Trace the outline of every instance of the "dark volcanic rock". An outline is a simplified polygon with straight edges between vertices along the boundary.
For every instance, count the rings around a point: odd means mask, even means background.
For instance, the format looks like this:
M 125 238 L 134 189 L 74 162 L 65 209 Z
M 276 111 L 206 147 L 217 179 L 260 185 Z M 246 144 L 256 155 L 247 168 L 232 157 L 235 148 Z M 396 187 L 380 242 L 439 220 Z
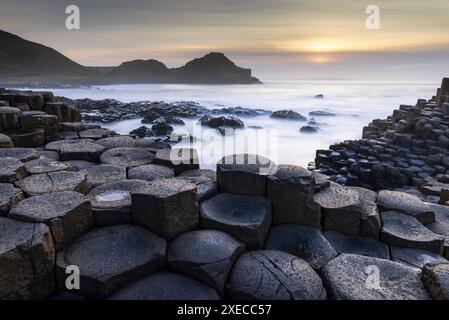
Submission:
M 0 158 L 0 183 L 10 183 L 21 179 L 25 177 L 27 173 L 24 163 L 15 158 L 5 157 Z
M 449 300 L 449 263 L 441 263 L 439 264 L 434 264 L 426 265 L 423 269 L 423 274 L 422 278 L 424 283 L 426 287 L 430 293 L 433 299 L 438 300 Z
M 305 261 L 284 252 L 266 250 L 268 251 L 255 251 L 244 254 L 238 259 L 233 269 L 229 280 L 227 293 L 229 297 L 234 300 L 319 300 L 326 299 L 326 292 L 320 278 L 310 266 Z
M 7 218 L 0 217 L 0 299 L 43 299 L 54 290 L 54 257 L 55 251 L 50 231 L 46 225 L 20 222 Z
M 80 270 L 80 293 L 89 298 L 104 298 L 126 284 L 163 268 L 165 260 L 166 244 L 165 240 L 138 226 L 128 225 L 121 225 L 94 229 L 66 247 L 57 256 L 57 281 L 59 289 L 65 289 L 66 267 L 70 265 L 77 265 Z
M 155 136 L 167 136 L 171 134 L 174 130 L 172 126 L 164 122 L 160 122 L 153 125 L 152 125 L 151 130 Z
M 76 171 L 76 172 L 90 167 L 98 165 L 98 164 L 95 163 L 82 160 L 71 160 L 69 161 L 65 161 L 64 163 L 69 165 L 70 166 L 72 171 Z
M 421 281 L 421 273 L 418 269 L 405 266 L 399 263 L 387 260 L 376 258 L 350 254 L 342 254 L 328 263 L 323 270 L 323 279 L 327 286 L 329 297 L 336 300 L 426 300 L 430 298 Z
M 155 136 L 151 129 L 145 126 L 140 126 L 140 127 L 129 132 L 129 134 L 134 135 L 135 135 L 139 138 L 143 138 Z
M 86 169 L 81 170 L 78 172 L 85 174 L 89 188 L 91 188 L 107 183 L 116 181 L 125 180 L 127 176 L 125 167 L 121 166 L 102 164 L 104 165 L 93 166 Z
M 215 290 L 195 280 L 185 276 L 174 273 L 163 271 L 151 275 L 134 282 L 114 293 L 110 298 L 112 300 L 218 300 L 219 296 Z
M 101 145 L 105 147 L 106 149 L 107 150 L 117 148 L 133 148 L 135 145 L 135 141 L 132 137 L 126 136 L 113 136 L 115 137 L 104 138 L 96 141 L 96 143 Z
M 319 130 L 315 127 L 308 125 L 306 126 L 304 126 L 300 128 L 300 132 L 303 133 L 311 134 L 319 132 L 317 131 Z
M 20 129 L 21 126 L 19 121 L 21 114 L 22 113 L 20 109 L 12 107 L 0 107 L 0 130 L 9 130 Z
M 202 282 L 207 285 L 215 289 L 223 296 L 225 291 L 225 287 L 228 276 L 235 261 L 245 250 L 245 245 L 223 232 L 212 230 L 199 230 L 185 233 L 179 236 L 173 240 L 169 247 L 167 261 L 170 268 L 177 272 L 184 274 Z
M 199 158 L 196 150 L 188 148 L 174 148 L 172 149 L 162 149 L 157 151 L 154 159 L 154 163 L 166 166 L 174 169 L 176 176 L 183 172 L 189 170 L 199 169 Z
M 196 170 L 191 170 L 185 171 L 178 175 L 178 179 L 179 178 L 185 179 L 196 185 L 198 196 L 198 201 L 201 202 L 210 198 L 217 194 L 219 192 L 217 183 L 216 182 L 216 174 L 214 171 L 210 170 L 194 169 Z
M 128 179 L 139 179 L 149 181 L 160 179 L 169 178 L 173 178 L 175 175 L 174 169 L 165 166 L 152 164 L 145 165 L 131 168 L 128 171 Z
M 49 143 L 45 146 L 45 150 L 50 151 L 60 152 L 62 147 L 65 145 L 74 144 L 78 144 L 84 142 L 88 142 L 93 143 L 94 141 L 90 139 L 74 139 L 72 140 L 61 140 L 53 141 Z
M 16 188 L 11 184 L 7 183 L 0 183 L 0 216 L 4 216 L 8 214 L 10 208 L 19 202 L 24 198 L 22 191 L 20 189 Z
M 87 141 L 81 141 L 77 143 L 62 144 L 60 151 L 62 161 L 75 160 L 83 160 L 91 162 L 100 162 L 100 155 L 105 151 L 105 147 L 99 144 Z
M 215 117 L 208 115 L 206 115 L 201 118 L 200 118 L 199 122 L 200 124 L 208 127 L 217 129 L 220 127 L 226 127 L 235 129 L 239 129 L 244 128 L 244 122 L 239 119 L 235 117 L 229 116 L 225 116 Z
M 319 110 L 317 111 L 315 111 L 309 112 L 309 116 L 336 116 L 336 114 L 331 112 Z
M 15 158 L 23 162 L 26 162 L 32 160 L 37 159 L 39 156 L 36 150 L 31 148 L 3 148 L 1 149 L 0 150 L 0 158 L 7 158 L 5 157 Z
M 282 119 L 292 120 L 303 121 L 307 121 L 307 118 L 296 112 L 291 110 L 279 110 L 281 111 L 276 111 L 272 113 L 271 118 Z
M 52 192 L 65 191 L 74 191 L 85 194 L 87 193 L 88 187 L 85 174 L 77 172 L 65 171 L 60 171 L 56 172 L 52 172 L 30 176 L 15 182 L 15 185 L 24 191 L 29 196 L 36 195 L 40 195 Z
M 246 244 L 248 248 L 262 248 L 269 230 L 271 222 L 271 204 L 268 199 L 258 196 L 245 196 L 222 193 L 205 201 L 200 204 L 200 222 L 202 228 L 220 230 L 229 233 Z
M 345 253 L 350 254 L 355 254 L 369 256 L 388 260 L 390 258 L 389 247 L 386 245 L 376 240 L 368 238 L 355 236 L 348 236 L 337 232 L 331 231 L 325 232 L 325 236 L 339 254 Z
M 101 155 L 100 159 L 102 163 L 116 165 L 125 166 L 126 168 L 139 166 L 151 163 L 154 159 L 154 155 L 150 152 L 142 149 L 134 148 L 115 148 L 106 151 Z
M 435 253 L 419 249 L 402 248 L 396 247 L 391 247 L 391 256 L 392 260 L 397 262 L 401 262 L 410 266 L 416 267 L 421 269 L 427 264 L 444 263 L 449 262 L 441 256 Z
M 76 192 L 55 192 L 44 195 L 31 197 L 22 201 L 10 210 L 9 217 L 28 222 L 37 222 L 47 224 L 51 230 L 56 249 L 59 250 L 72 240 L 78 237 L 93 226 L 93 217 L 90 203 L 86 197 Z
M 133 219 L 135 223 L 143 226 L 166 239 L 172 239 L 182 233 L 198 227 L 199 218 L 196 186 L 180 178 L 171 178 L 151 181 L 145 189 L 132 194 L 132 203 Z
M 319 229 L 316 229 L 302 226 L 285 224 L 272 227 L 265 244 L 265 250 L 277 250 L 289 253 L 307 261 L 314 269 L 321 269 L 326 263 L 337 255 L 337 253 L 332 246 Z
M 113 136 L 116 134 L 112 131 L 107 129 L 101 129 L 98 128 L 94 129 L 89 129 L 82 131 L 79 132 L 79 134 L 80 138 L 85 139 L 92 139 L 97 140 Z
M 31 148 L 38 147 L 44 145 L 46 141 L 45 138 L 45 134 L 43 130 L 39 129 L 19 129 L 17 130 L 4 132 L 9 136 L 10 136 L 13 141 L 15 146 L 25 148 Z
M 26 163 L 25 164 L 26 171 L 30 174 L 38 174 L 52 172 L 61 171 L 65 171 L 70 170 L 71 167 L 67 164 L 57 161 L 46 158 L 41 158 L 39 159 L 30 161 Z
M 14 144 L 11 138 L 8 136 L 0 133 L 0 148 L 10 148 L 14 147 Z

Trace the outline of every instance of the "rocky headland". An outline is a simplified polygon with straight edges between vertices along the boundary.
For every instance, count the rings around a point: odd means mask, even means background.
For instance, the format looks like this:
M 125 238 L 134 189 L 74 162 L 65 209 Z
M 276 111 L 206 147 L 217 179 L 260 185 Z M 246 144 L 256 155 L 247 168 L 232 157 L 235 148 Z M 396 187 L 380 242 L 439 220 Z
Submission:
M 318 151 L 318 170 L 312 171 L 293 165 L 279 165 L 261 156 L 245 154 L 227 156 L 218 162 L 215 171 L 201 169 L 195 149 L 178 148 L 166 138 L 139 138 L 134 135 L 121 135 L 85 121 L 86 114 L 66 101 L 56 101 L 51 92 L 23 92 L 0 89 L 0 299 L 205 299 L 363 300 L 412 300 L 445 299 L 449 298 L 449 208 L 444 201 L 440 204 L 427 202 L 407 192 L 375 187 L 371 180 L 364 184 L 348 185 L 347 173 L 336 167 L 346 159 L 345 150 Z M 390 145 L 393 151 L 397 143 L 386 136 L 388 132 L 404 136 L 412 133 L 400 129 L 413 123 L 432 124 L 432 129 L 445 131 L 446 79 L 437 96 L 416 106 L 403 108 L 401 118 L 377 121 L 365 130 L 363 141 L 383 141 L 382 149 L 363 147 L 349 154 L 363 169 L 372 168 L 369 155 L 391 154 L 385 151 Z M 180 115 L 161 112 L 178 108 L 198 117 L 206 115 L 203 109 L 194 105 L 162 104 L 146 107 L 148 120 L 151 124 L 159 118 Z M 233 113 L 227 118 L 205 116 L 204 124 L 213 127 L 242 126 Z M 80 285 L 78 289 L 67 286 L 67 278 L 74 266 L 80 270 Z M 412 134 L 413 145 L 424 149 L 428 141 L 434 141 L 432 133 L 425 139 L 419 131 Z M 447 149 L 437 141 L 429 147 L 439 147 L 439 154 L 447 154 Z M 409 152 L 421 159 L 410 141 Z M 117 110 L 114 120 L 127 116 Z M 299 122 L 306 121 L 290 113 Z M 412 121 L 407 117 L 416 114 Z

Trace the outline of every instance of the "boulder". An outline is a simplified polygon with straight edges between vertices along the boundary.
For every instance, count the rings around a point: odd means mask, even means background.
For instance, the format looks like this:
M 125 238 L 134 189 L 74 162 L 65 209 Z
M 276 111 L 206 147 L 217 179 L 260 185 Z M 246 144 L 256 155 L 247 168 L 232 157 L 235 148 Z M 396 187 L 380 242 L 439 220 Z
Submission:
M 194 170 L 190 170 L 182 172 L 178 177 L 179 178 L 185 179 L 196 185 L 198 196 L 198 201 L 201 202 L 208 199 L 212 197 L 218 193 L 218 186 L 216 182 L 216 173 L 211 170 L 196 169 Z
M 200 117 L 199 123 L 204 126 L 217 129 L 221 127 L 223 127 L 235 129 L 239 129 L 244 128 L 244 122 L 239 119 L 235 117 L 231 116 L 227 116 L 213 117 L 209 115 L 206 115 L 201 118 Z
M 8 218 L 0 217 L 0 299 L 43 299 L 53 291 L 55 286 L 54 275 L 54 259 L 55 251 L 51 234 L 49 228 L 43 224 L 35 224 L 16 221 Z
M 313 111 L 309 112 L 309 116 L 315 117 L 316 116 L 336 116 L 336 114 L 328 111 L 317 110 L 319 111 Z
M 438 300 L 449 300 L 449 263 L 436 263 L 424 266 L 422 274 L 422 279 L 426 287 L 430 293 L 433 299 Z
M 300 114 L 294 111 L 290 110 L 280 110 L 272 113 L 271 118 L 280 119 L 292 120 L 301 121 L 307 121 L 307 118 Z
M 419 249 L 402 248 L 396 247 L 391 247 L 391 256 L 392 260 L 398 262 L 406 264 L 406 265 L 422 269 L 426 264 L 443 263 L 449 262 L 441 256 L 435 253 Z
M 309 134 L 313 134 L 318 132 L 318 129 L 317 128 L 313 126 L 307 125 L 308 126 L 304 126 L 300 128 L 300 132 L 303 133 Z
M 227 288 L 227 294 L 230 299 L 235 300 L 322 300 L 326 299 L 326 291 L 319 276 L 305 261 L 287 253 L 279 251 L 263 250 L 265 251 L 254 251 L 243 254 L 236 262 L 230 276 Z
M 388 245 L 402 247 L 426 250 L 440 254 L 443 254 L 443 246 L 444 238 L 441 236 L 434 233 L 422 225 L 418 220 L 411 216 L 394 211 L 382 212 L 382 219 L 383 225 L 381 233 L 381 240 Z
M 74 191 L 85 194 L 87 193 L 88 187 L 85 174 L 77 172 L 65 171 L 60 171 L 56 172 L 52 172 L 41 174 L 36 174 L 15 182 L 16 187 L 21 189 L 29 196 L 46 194 L 47 193 L 61 191 Z
M 92 208 L 95 218 L 96 224 L 100 226 L 129 223 L 132 221 L 131 200 L 131 193 L 145 189 L 147 183 L 142 180 L 121 180 L 123 181 L 112 182 L 101 185 L 91 190 L 87 196 L 92 204 Z
M 93 142 L 87 141 L 80 141 L 77 143 L 62 144 L 60 151 L 62 161 L 75 160 L 83 160 L 91 162 L 100 162 L 100 157 L 105 150 L 105 147 L 99 144 Z
M 67 164 L 57 161 L 43 157 L 41 157 L 41 158 L 27 162 L 25 165 L 26 170 L 30 175 L 35 174 L 39 174 L 60 171 L 67 171 L 71 169 L 71 167 Z
M 424 224 L 430 223 L 435 221 L 435 216 L 433 211 L 430 205 L 422 201 L 418 198 L 406 193 L 395 191 L 383 190 L 378 193 L 377 204 L 381 211 L 391 211 L 389 210 L 400 212 L 411 216 L 417 219 Z
M 227 156 L 221 159 L 217 164 L 217 182 L 221 191 L 234 194 L 247 195 L 262 196 L 266 194 L 267 176 L 276 173 L 277 167 L 272 161 L 267 158 L 261 156 L 249 154 L 234 154 L 236 155 Z
M 318 229 L 295 225 L 284 224 L 272 227 L 269 234 L 264 247 L 267 250 L 276 250 L 286 252 L 304 260 L 311 265 L 312 268 L 317 269 L 321 269 L 326 263 L 337 255 L 337 253 L 329 242 L 324 236 L 322 232 Z
M 246 196 L 221 193 L 205 201 L 200 204 L 200 219 L 201 227 L 207 229 L 217 229 L 228 233 L 245 243 L 248 248 L 252 249 L 257 248 L 262 248 L 268 233 L 271 223 L 271 203 L 268 199 L 258 196 Z
M 303 169 L 302 167 L 289 165 L 279 165 L 275 174 L 268 176 L 267 183 L 267 197 L 272 201 L 273 207 L 273 224 L 293 224 L 304 225 L 315 228 L 320 228 L 321 218 L 321 214 L 319 206 L 313 200 L 313 195 L 315 191 L 315 180 L 310 171 Z
M 174 130 L 172 126 L 164 122 L 159 122 L 152 125 L 151 130 L 155 136 L 167 136 L 171 134 Z
M 150 110 L 149 112 L 145 113 L 145 117 L 141 120 L 141 123 L 147 124 L 151 124 L 152 123 L 157 119 L 161 117 L 161 113 L 160 115 L 158 112 Z
M 84 235 L 64 248 L 57 256 L 56 266 L 57 272 L 57 283 L 59 288 L 64 290 L 67 275 L 65 271 L 68 265 L 76 265 L 80 271 L 80 286 L 79 293 L 88 298 L 97 299 L 103 299 L 128 283 L 152 273 L 164 267 L 165 261 L 166 244 L 165 240 L 138 226 L 130 225 L 120 225 L 95 229 Z
M 96 143 L 100 144 L 106 148 L 106 150 L 117 148 L 134 148 L 135 144 L 135 140 L 131 137 L 127 136 L 113 136 L 115 137 L 104 138 L 96 141 Z
M 15 188 L 13 184 L 7 183 L 0 183 L 0 216 L 5 216 L 9 213 L 10 208 L 25 198 L 21 190 L 17 188 Z
M 165 166 L 152 164 L 145 165 L 136 167 L 128 169 L 128 179 L 139 179 L 149 181 L 168 178 L 173 178 L 175 175 L 174 169 Z
M 17 130 L 4 132 L 13 140 L 15 146 L 22 148 L 32 148 L 41 146 L 45 144 L 46 140 L 44 131 L 41 129 L 19 129 Z
M 22 112 L 20 109 L 12 107 L 0 107 L 0 131 L 7 130 L 21 129 L 20 121 L 19 120 Z
M 199 169 L 199 158 L 196 150 L 188 148 L 175 148 L 173 149 L 162 149 L 157 151 L 154 159 L 154 163 L 166 166 L 174 169 L 176 176 L 187 170 Z
M 425 288 L 421 280 L 421 273 L 419 269 L 408 267 L 399 263 L 383 259 L 351 254 L 342 254 L 329 262 L 323 269 L 323 280 L 326 285 L 330 299 L 337 300 L 428 300 L 430 297 Z
M 30 148 L 4 148 L 0 149 L 0 158 L 4 158 L 8 157 L 17 159 L 23 162 L 25 162 L 39 158 L 38 152 L 34 149 Z
M 191 278 L 179 274 L 163 271 L 148 276 L 132 283 L 121 289 L 108 298 L 111 300 L 218 300 L 219 296 L 215 290 Z
M 370 238 L 355 236 L 351 236 L 345 235 L 341 233 L 333 231 L 326 231 L 325 236 L 339 254 L 345 253 L 350 254 L 355 254 L 369 256 L 384 259 L 390 259 L 390 254 L 388 246 L 376 240 Z
M 167 142 L 148 138 L 143 138 L 145 139 L 136 139 L 135 142 L 135 148 L 139 148 L 144 149 L 151 152 L 155 154 L 160 150 L 165 149 L 171 149 L 171 144 Z
M 219 292 L 221 296 L 224 296 L 227 279 L 235 260 L 245 251 L 245 246 L 240 242 L 231 236 L 221 231 L 209 230 L 198 230 L 185 233 L 174 239 L 169 246 L 167 260 L 168 266 L 176 272 L 189 276 L 213 288 Z
M 0 157 L 0 183 L 11 183 L 17 180 L 19 180 L 25 177 L 27 173 L 24 163 L 15 158 L 7 157 Z
M 64 247 L 68 243 L 92 228 L 94 221 L 90 203 L 86 197 L 78 193 L 69 191 L 67 192 L 54 192 L 44 195 L 27 198 L 11 208 L 9 215 L 10 218 L 27 222 L 39 223 L 43 223 L 49 226 L 54 240 L 56 249 L 58 250 Z
M 198 227 L 199 217 L 198 210 L 197 193 L 195 185 L 182 179 L 175 178 L 150 181 L 145 189 L 132 194 L 132 205 L 133 219 L 135 223 L 144 227 L 168 240 L 172 239 L 180 234 Z
M 89 129 L 81 131 L 78 133 L 81 139 L 92 139 L 97 140 L 105 138 L 114 136 L 116 134 L 112 131 L 107 129 L 99 128 L 95 128 L 93 129 Z
M 125 167 L 121 166 L 102 164 L 103 165 L 94 166 L 84 169 L 80 170 L 79 172 L 86 175 L 87 182 L 89 189 L 103 184 L 116 181 L 125 180 L 127 175 L 126 176 L 126 171 Z
M 0 148 L 13 148 L 14 146 L 14 144 L 11 138 L 8 136 L 4 134 L 0 134 Z
M 105 151 L 100 158 L 101 162 L 107 164 L 124 166 L 128 168 L 135 167 L 147 164 L 153 162 L 154 156 L 151 152 L 142 149 L 134 148 L 116 148 Z
M 140 127 L 133 130 L 129 132 L 130 135 L 134 135 L 138 137 L 138 138 L 142 138 L 153 137 L 154 135 L 154 134 L 151 129 L 145 126 L 140 126 Z

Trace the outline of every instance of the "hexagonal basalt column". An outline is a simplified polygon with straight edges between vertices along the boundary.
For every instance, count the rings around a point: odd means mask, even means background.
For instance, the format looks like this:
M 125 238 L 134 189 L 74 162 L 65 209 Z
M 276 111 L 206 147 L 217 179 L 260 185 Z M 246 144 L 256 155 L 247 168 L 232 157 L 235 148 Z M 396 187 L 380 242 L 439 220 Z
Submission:
M 79 112 L 75 108 L 64 103 L 54 102 L 47 102 L 44 107 L 44 111 L 49 114 L 57 116 L 60 122 L 79 122 L 81 118 Z
M 24 163 L 15 158 L 5 157 L 0 158 L 0 183 L 10 183 L 21 179 L 25 177 L 27 173 Z
M 142 149 L 132 148 L 115 148 L 106 151 L 101 155 L 100 159 L 102 163 L 115 165 L 119 165 L 124 166 L 128 168 L 133 167 L 144 165 L 153 162 L 154 156 L 151 152 Z
M 32 160 L 40 158 L 38 153 L 35 149 L 29 148 L 3 148 L 1 149 L 0 150 L 0 158 L 4 158 L 8 157 L 17 159 L 23 162 L 31 161 Z
M 93 142 L 87 141 L 78 141 L 80 142 L 71 143 L 67 144 L 67 143 L 61 145 L 60 152 L 62 161 L 75 160 L 83 160 L 93 162 L 100 162 L 100 155 L 105 151 L 105 147 L 99 144 Z
M 21 113 L 22 113 L 20 109 L 11 107 L 0 107 L 0 131 L 7 130 L 8 130 L 20 129 L 20 124 L 19 120 Z
M 187 170 L 199 169 L 199 160 L 197 152 L 195 149 L 181 148 L 177 148 L 175 149 L 164 149 L 157 151 L 154 159 L 154 163 L 170 167 L 174 169 L 176 175 L 177 175 Z
M 167 239 L 171 239 L 184 232 L 194 229 L 198 227 L 199 217 L 197 197 L 197 193 L 195 185 L 182 179 L 174 178 L 169 179 L 163 179 L 150 182 L 148 186 L 145 190 L 132 194 L 132 209 L 134 222 L 147 228 L 153 232 Z
M 22 191 L 20 189 L 16 188 L 11 184 L 7 183 L 0 183 L 0 216 L 4 216 L 8 214 L 10 208 L 19 202 L 24 198 Z

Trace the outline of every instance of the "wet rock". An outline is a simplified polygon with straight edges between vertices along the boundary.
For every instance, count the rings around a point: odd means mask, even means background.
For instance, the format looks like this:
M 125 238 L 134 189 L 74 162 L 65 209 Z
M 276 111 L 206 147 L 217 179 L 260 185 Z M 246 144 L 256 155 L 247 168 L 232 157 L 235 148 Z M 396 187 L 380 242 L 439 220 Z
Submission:
M 81 170 L 80 172 L 86 175 L 87 183 L 90 189 L 97 186 L 103 184 L 116 181 L 125 180 L 126 178 L 126 171 L 125 167 L 121 166 L 110 165 L 106 165 L 102 164 L 104 165 L 93 166 L 89 168 Z
M 155 136 L 167 136 L 171 134 L 174 130 L 172 126 L 164 122 L 160 122 L 153 125 L 152 125 L 151 130 Z
M 56 172 L 52 172 L 41 174 L 36 174 L 15 182 L 16 187 L 21 189 L 29 196 L 46 194 L 47 193 L 61 191 L 74 191 L 85 194 L 88 190 L 88 187 L 85 174 L 77 172 L 65 171 L 60 171 Z
M 150 111 L 146 113 L 144 118 L 141 121 L 141 123 L 147 124 L 151 124 L 152 123 L 157 119 L 161 117 L 161 114 L 157 113 L 159 112 L 152 111 Z
M 35 129 L 39 128 L 43 130 L 48 139 L 50 139 L 56 135 L 60 130 L 60 124 L 57 116 L 47 114 L 36 111 L 30 112 L 24 112 L 20 120 L 23 129 Z
M 77 160 L 82 160 L 92 162 L 99 162 L 100 157 L 105 150 L 105 147 L 99 144 L 87 141 L 81 141 L 77 143 L 63 144 L 60 149 L 61 159 L 62 161 Z
M 151 129 L 145 126 L 140 126 L 140 127 L 129 132 L 129 134 L 134 135 L 135 135 L 139 138 L 143 138 L 155 136 Z
M 134 282 L 114 293 L 109 299 L 114 300 L 218 300 L 219 297 L 216 291 L 197 281 L 188 277 L 174 273 L 163 271 L 151 275 Z
M 322 94 L 317 94 L 316 96 L 315 94 L 315 99 L 323 99 L 324 97 L 324 95 Z
M 39 158 L 39 156 L 36 150 L 31 148 L 4 148 L 0 149 L 0 158 L 4 158 L 8 157 L 17 159 L 23 162 L 25 162 Z
M 265 244 L 265 250 L 276 250 L 286 252 L 304 260 L 308 263 L 315 269 L 321 269 L 326 263 L 337 255 L 337 253 L 332 246 L 319 229 L 318 229 L 295 225 L 284 224 L 272 227 Z
M 60 122 L 79 122 L 81 118 L 79 111 L 77 110 L 73 107 L 67 104 L 59 102 L 47 102 L 44 106 L 44 111 L 49 114 L 57 116 Z
M 438 254 L 423 250 L 419 249 L 402 248 L 396 247 L 391 247 L 391 254 L 392 260 L 398 262 L 403 263 L 410 266 L 422 269 L 426 264 L 442 263 L 449 262 L 444 258 Z
M 61 249 L 68 243 L 92 228 L 94 222 L 90 203 L 86 197 L 76 192 L 54 192 L 47 194 L 28 198 L 22 201 L 10 209 L 9 217 L 21 221 L 46 224 L 50 228 L 55 244 L 57 250 Z
M 195 185 L 197 189 L 198 197 L 198 201 L 201 202 L 208 199 L 212 197 L 218 193 L 218 186 L 216 182 L 216 174 L 214 171 L 210 170 L 194 169 L 196 170 L 190 170 L 182 172 L 178 177 L 189 181 Z
M 132 221 L 131 200 L 131 193 L 144 190 L 147 184 L 144 180 L 123 180 L 104 184 L 103 184 L 91 190 L 87 196 L 92 204 L 92 210 L 94 214 L 97 225 L 102 226 L 130 223 Z
M 0 216 L 5 216 L 9 213 L 10 208 L 19 202 L 24 199 L 24 195 L 20 189 L 16 188 L 11 184 L 7 183 L 0 183 Z
M 154 156 L 151 152 L 142 149 L 134 148 L 116 148 L 105 151 L 101 156 L 100 159 L 102 163 L 114 165 L 124 166 L 128 168 L 135 167 L 147 164 L 153 162 Z
M 265 251 L 255 251 L 244 254 L 238 259 L 233 269 L 229 280 L 227 293 L 230 299 L 237 300 L 321 300 L 326 299 L 326 292 L 320 278 L 310 266 L 303 260 L 284 252 L 267 250 Z
M 320 228 L 321 218 L 320 208 L 313 202 L 313 195 L 315 191 L 315 180 L 311 172 L 298 166 L 286 165 L 279 165 L 275 174 L 268 176 L 267 183 L 267 197 L 272 201 L 273 207 L 273 224 L 295 224 L 304 225 L 317 228 Z
M 12 140 L 9 136 L 2 134 L 0 134 L 0 148 L 13 148 L 14 146 L 14 144 Z
M 424 224 L 430 223 L 435 221 L 435 216 L 432 209 L 430 205 L 413 196 L 406 193 L 386 190 L 381 190 L 378 195 L 377 202 L 378 206 L 381 211 L 387 211 L 391 210 L 400 212 L 411 216 L 417 219 Z
M 47 226 L 43 224 L 34 224 L 17 221 L 7 218 L 0 217 L 0 264 L 1 268 L 0 277 L 0 299 L 42 299 L 51 293 L 54 289 L 54 258 L 55 250 L 53 244 L 52 237 Z
M 212 230 L 198 230 L 185 233 L 179 236 L 173 240 L 169 247 L 167 261 L 170 268 L 177 272 L 191 277 L 217 290 L 224 297 L 225 287 L 228 276 L 235 261 L 245 250 L 245 246 L 234 238 L 223 232 Z
M 136 139 L 135 142 L 135 147 L 138 148 L 144 149 L 151 152 L 155 154 L 160 150 L 165 149 L 171 149 L 171 147 L 170 143 L 163 141 L 156 140 L 154 139 L 147 138 L 145 139 Z
M 436 263 L 424 266 L 423 271 L 422 279 L 426 287 L 430 293 L 433 299 L 438 300 L 449 300 L 449 263 Z
M 381 241 L 392 246 L 420 249 L 442 254 L 444 238 L 434 233 L 425 227 L 416 219 L 411 216 L 392 211 L 388 211 L 381 214 L 383 225 L 381 233 Z
M 143 190 L 132 194 L 132 205 L 133 219 L 135 223 L 143 226 L 166 239 L 172 239 L 182 233 L 197 228 L 199 220 L 196 186 L 182 179 L 175 178 L 150 181 L 147 187 Z
M 165 261 L 166 244 L 165 240 L 138 226 L 128 225 L 120 225 L 94 229 L 64 248 L 57 256 L 57 282 L 60 289 L 65 289 L 65 280 L 67 276 L 65 270 L 68 265 L 77 265 L 80 270 L 80 286 L 79 293 L 89 298 L 98 299 L 104 298 L 128 283 L 163 268 Z
M 199 160 L 197 152 L 195 149 L 185 148 L 176 148 L 172 149 L 162 149 L 157 151 L 154 160 L 155 164 L 163 165 L 174 169 L 176 176 L 187 170 L 199 169 Z
M 71 169 L 71 167 L 67 164 L 57 161 L 46 158 L 41 158 L 39 159 L 33 160 L 26 163 L 25 164 L 26 171 L 30 174 L 38 174 L 51 172 L 62 171 L 66 171 Z
M 384 259 L 390 259 L 389 247 L 386 245 L 376 240 L 368 238 L 356 236 L 348 236 L 338 232 L 332 231 L 325 232 L 325 236 L 339 254 L 345 253 L 350 254 L 355 254 L 369 256 Z
M 311 134 L 319 132 L 317 131 L 319 130 L 315 127 L 308 125 L 306 126 L 304 126 L 300 128 L 300 132 L 303 133 Z
M 267 176 L 276 173 L 277 167 L 270 159 L 260 156 L 249 154 L 237 154 L 224 157 L 217 164 L 217 180 L 220 190 L 229 193 L 245 195 L 265 195 L 266 193 Z
M 64 163 L 70 166 L 72 171 L 78 172 L 78 171 L 89 168 L 90 167 L 98 165 L 95 163 L 82 160 L 71 160 L 69 161 L 65 161 Z
M 220 230 L 229 233 L 246 244 L 248 248 L 262 248 L 268 233 L 271 223 L 271 203 L 268 199 L 258 196 L 245 196 L 222 193 L 200 203 L 200 222 L 202 228 Z
M 15 158 L 7 157 L 2 157 L 0 160 L 0 183 L 10 183 L 21 179 L 25 177 L 27 173 L 24 163 Z
M 20 109 L 12 107 L 0 107 L 0 129 L 3 130 L 9 130 L 20 129 L 21 126 L 19 120 L 22 112 Z
M 342 254 L 328 263 L 323 270 L 323 280 L 327 285 L 329 297 L 334 300 L 425 300 L 430 299 L 430 297 L 421 281 L 421 273 L 419 269 L 408 267 L 396 262 L 377 258 L 351 254 Z M 379 273 L 377 277 L 377 269 Z
M 313 116 L 336 116 L 336 114 L 328 111 L 317 110 L 319 111 L 315 111 L 309 112 L 309 116 L 315 117 Z
M 128 169 L 128 179 L 139 179 L 149 181 L 160 179 L 168 178 L 172 178 L 176 175 L 173 169 L 165 166 L 152 164 L 145 165 L 136 167 Z
M 225 116 L 215 117 L 208 115 L 204 115 L 199 121 L 200 124 L 204 126 L 217 129 L 221 127 L 226 128 L 239 129 L 244 128 L 244 122 L 239 119 L 235 117 L 231 116 Z
M 112 131 L 107 129 L 101 129 L 98 128 L 94 129 L 90 129 L 82 131 L 79 132 L 79 134 L 80 138 L 85 139 L 92 139 L 97 140 L 113 136 L 116 134 Z
M 156 118 L 154 121 L 155 124 L 160 123 L 170 124 L 175 125 L 185 125 L 185 122 L 181 119 L 177 117 L 173 116 L 163 116 Z
M 276 111 L 272 113 L 271 118 L 282 119 L 292 120 L 303 121 L 307 121 L 307 118 L 296 112 L 291 110 L 279 110 L 281 111 Z

